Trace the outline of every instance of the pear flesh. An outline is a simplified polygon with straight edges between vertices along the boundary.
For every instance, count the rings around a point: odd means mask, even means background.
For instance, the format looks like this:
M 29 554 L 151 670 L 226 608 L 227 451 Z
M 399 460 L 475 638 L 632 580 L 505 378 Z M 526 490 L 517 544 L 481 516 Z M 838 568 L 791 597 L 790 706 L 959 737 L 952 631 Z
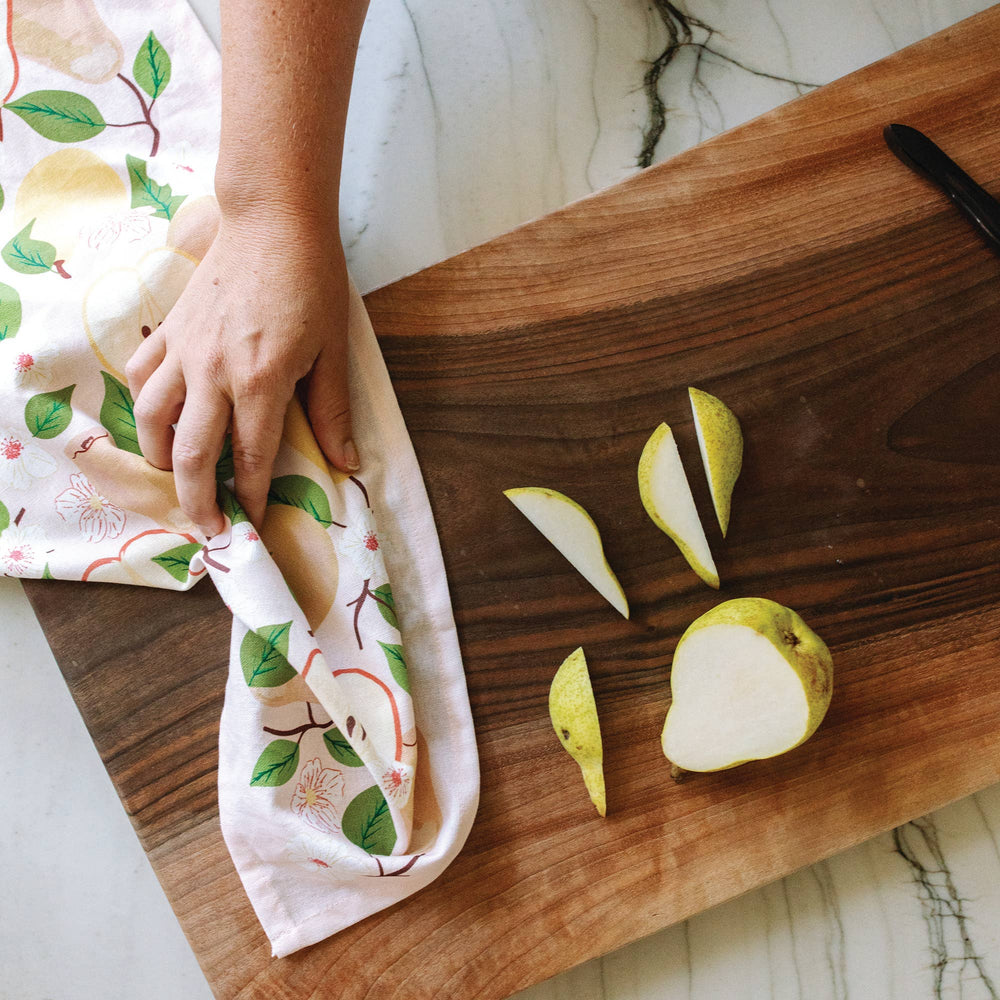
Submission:
M 723 770 L 749 761 L 777 756 L 801 744 L 813 734 L 827 711 L 832 695 L 832 658 L 825 644 L 793 610 L 762 598 L 743 598 L 724 602 L 696 620 L 683 635 L 675 650 L 670 680 L 672 701 L 661 736 L 664 755 L 679 769 L 701 772 Z
M 695 388 L 689 388 L 689 396 L 702 460 L 722 536 L 726 536 L 730 518 L 732 493 L 742 467 L 743 439 L 739 421 L 729 408 L 715 396 Z
M 606 560 L 599 532 L 593 520 L 584 508 L 568 497 L 554 490 L 536 487 L 507 489 L 504 494 L 609 603 L 625 617 L 629 618 L 629 607 L 622 587 Z
M 704 582 L 717 590 L 719 586 L 718 573 L 693 498 L 672 431 L 664 422 L 653 433 L 643 449 L 638 468 L 639 491 L 643 505 L 653 522 L 674 541 L 690 565 Z
M 552 681 L 549 694 L 549 712 L 553 727 L 562 745 L 578 764 L 592 802 L 602 817 L 606 816 L 606 796 L 603 769 L 603 753 L 600 729 L 595 700 L 583 648 L 578 648 L 562 662 Z

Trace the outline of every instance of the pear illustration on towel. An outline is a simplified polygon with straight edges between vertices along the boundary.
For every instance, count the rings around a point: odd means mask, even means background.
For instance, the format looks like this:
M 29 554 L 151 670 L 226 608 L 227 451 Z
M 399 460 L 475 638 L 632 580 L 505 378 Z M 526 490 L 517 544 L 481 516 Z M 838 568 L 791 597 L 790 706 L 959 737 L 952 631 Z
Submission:
M 121 69 L 124 56 L 122 44 L 103 21 L 92 0 L 18 0 L 13 6 L 11 25 L 14 47 L 18 55 L 49 67 L 84 83 L 99 84 L 112 79 Z

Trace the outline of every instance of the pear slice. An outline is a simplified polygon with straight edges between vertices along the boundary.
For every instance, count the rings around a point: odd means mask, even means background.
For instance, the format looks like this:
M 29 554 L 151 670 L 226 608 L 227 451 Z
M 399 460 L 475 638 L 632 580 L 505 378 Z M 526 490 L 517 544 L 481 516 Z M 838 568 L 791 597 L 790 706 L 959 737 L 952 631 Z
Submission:
M 732 492 L 742 467 L 743 437 L 739 421 L 729 408 L 718 398 L 701 390 L 689 387 L 688 391 L 704 468 L 722 535 L 726 536 L 730 518 Z
M 557 671 L 550 686 L 549 699 L 549 713 L 555 731 L 563 746 L 579 765 L 592 802 L 601 816 L 606 816 L 606 796 L 603 769 L 603 750 L 597 710 L 584 652 L 581 646 L 566 658 Z
M 570 498 L 554 490 L 536 487 L 505 489 L 504 494 L 585 578 L 589 583 L 625 617 L 629 618 L 629 607 L 622 587 L 606 560 L 599 532 L 594 522 L 586 510 Z
M 747 761 L 772 757 L 796 747 L 812 735 L 824 717 L 831 700 L 833 673 L 832 657 L 824 641 L 809 628 L 797 613 L 772 601 L 759 598 L 741 598 L 722 603 L 695 620 L 682 635 L 674 654 L 670 680 L 672 700 L 662 734 L 663 753 L 675 766 L 688 771 L 714 771 L 734 767 Z
M 719 588 L 719 577 L 693 498 L 670 426 L 663 422 L 653 433 L 643 449 L 638 468 L 639 491 L 645 509 L 656 525 L 673 539 L 690 565 L 706 584 L 714 588 Z

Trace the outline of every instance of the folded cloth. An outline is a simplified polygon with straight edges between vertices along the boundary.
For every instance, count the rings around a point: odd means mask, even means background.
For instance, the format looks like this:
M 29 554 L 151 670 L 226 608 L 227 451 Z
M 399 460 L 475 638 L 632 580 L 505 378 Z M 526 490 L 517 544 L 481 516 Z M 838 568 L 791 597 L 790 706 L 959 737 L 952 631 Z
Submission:
M 0 568 L 6 575 L 127 583 L 183 590 L 208 574 L 233 614 L 230 668 L 220 729 L 219 804 L 223 834 L 248 895 L 277 956 L 287 955 L 411 894 L 436 878 L 459 851 L 471 827 L 478 799 L 478 758 L 439 542 L 418 466 L 361 298 L 352 287 L 349 356 L 354 432 L 364 469 L 350 478 L 328 466 L 297 400 L 288 407 L 263 524 L 253 526 L 232 496 L 232 455 L 225 450 L 217 468 L 226 529 L 207 540 L 179 509 L 172 474 L 154 469 L 141 457 L 124 366 L 177 299 L 210 241 L 216 213 L 211 196 L 219 121 L 220 61 L 184 0 L 155 5 L 119 2 L 63 4 L 57 25 L 48 0 L 14 0 L 0 73 L 2 133 L 0 263 Z

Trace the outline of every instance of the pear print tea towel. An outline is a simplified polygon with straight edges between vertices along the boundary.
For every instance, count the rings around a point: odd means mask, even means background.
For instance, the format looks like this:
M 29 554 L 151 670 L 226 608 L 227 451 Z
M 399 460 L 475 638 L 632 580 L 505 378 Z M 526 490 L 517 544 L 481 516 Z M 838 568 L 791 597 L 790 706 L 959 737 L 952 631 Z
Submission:
M 232 455 L 224 450 L 217 469 L 227 529 L 206 540 L 179 508 L 171 474 L 150 467 L 141 456 L 124 368 L 130 356 L 177 300 L 211 240 L 217 212 L 212 195 L 220 113 L 220 59 L 184 0 L 153 5 L 115 0 L 6 0 L 6 39 L 0 54 L 0 482 L 0 571 L 11 576 L 125 583 L 182 590 L 208 575 L 233 614 L 230 666 L 220 730 L 219 803 L 223 834 L 240 877 L 276 955 L 287 955 L 415 892 L 438 876 L 459 851 L 471 827 L 478 799 L 478 759 L 466 688 L 437 535 L 416 459 L 360 296 L 352 289 L 349 362 L 355 437 L 365 466 L 348 478 L 327 465 L 298 402 L 289 406 L 263 524 L 251 524 L 232 496 Z

